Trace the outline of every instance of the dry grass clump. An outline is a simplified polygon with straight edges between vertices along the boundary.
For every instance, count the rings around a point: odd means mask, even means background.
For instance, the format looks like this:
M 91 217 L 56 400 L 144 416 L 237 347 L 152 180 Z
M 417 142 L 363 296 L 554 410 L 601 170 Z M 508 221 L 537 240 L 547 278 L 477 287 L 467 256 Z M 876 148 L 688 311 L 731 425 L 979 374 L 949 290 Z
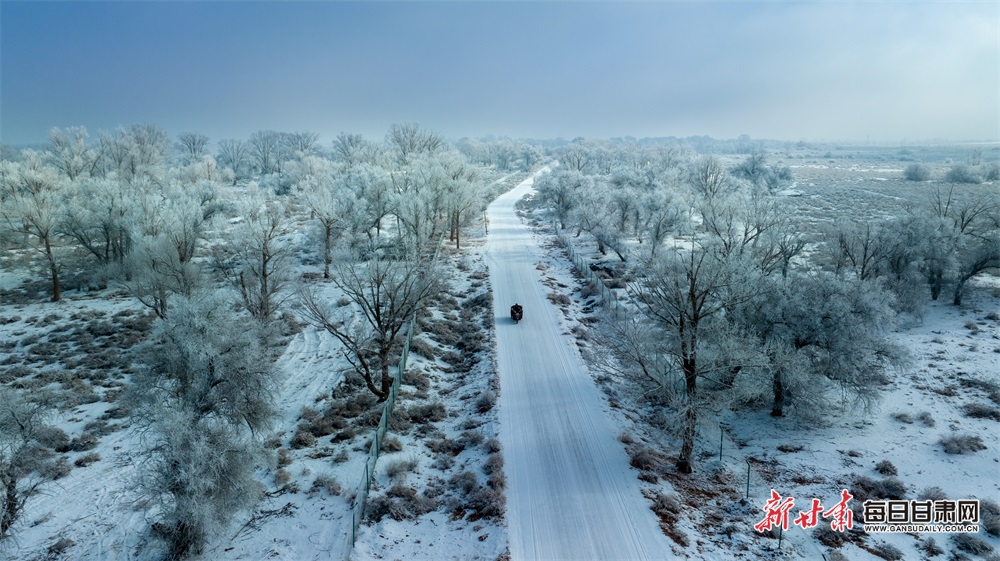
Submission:
M 995 501 L 988 499 L 980 499 L 980 523 L 984 531 L 988 534 L 996 537 L 1000 537 L 1000 505 Z
M 924 489 L 918 494 L 917 499 L 923 501 L 930 500 L 935 501 L 948 499 L 948 495 L 939 487 L 933 486 Z
M 290 442 L 291 448 L 296 449 L 308 448 L 315 446 L 317 439 L 310 431 L 308 425 L 300 424 Z
M 973 453 L 987 448 L 978 435 L 964 434 L 966 435 L 954 435 L 942 437 L 939 442 L 943 447 L 945 453 L 952 454 L 958 454 Z
M 925 411 L 919 414 L 917 418 L 920 421 L 927 427 L 934 427 L 936 423 L 931 414 Z
M 917 546 L 919 550 L 922 550 L 928 557 L 932 557 L 943 554 L 944 550 L 937 545 L 935 541 L 932 537 L 928 537 L 923 543 Z
M 892 418 L 900 422 L 907 424 L 912 424 L 913 420 L 909 413 L 903 412 L 898 412 L 893 414 L 892 413 Z
M 341 485 L 334 476 L 328 473 L 324 473 L 322 474 L 318 474 L 314 480 L 310 489 L 310 493 L 316 493 L 321 491 L 325 491 L 332 496 L 338 496 L 344 491 Z
M 951 538 L 957 549 L 977 556 L 982 556 L 992 552 L 994 548 L 987 542 L 971 534 L 954 534 Z
M 675 542 L 682 547 L 688 547 L 690 541 L 686 533 L 681 529 L 676 527 L 682 507 L 681 503 L 675 496 L 665 494 L 657 490 L 644 490 L 643 493 L 652 503 L 650 508 L 658 517 L 662 531 Z
M 450 456 L 456 456 L 465 449 L 465 443 L 459 440 L 454 440 L 446 438 L 436 438 L 425 441 L 425 445 L 433 452 Z
M 397 521 L 410 520 L 434 510 L 437 506 L 437 501 L 430 497 L 418 494 L 414 487 L 405 485 L 397 481 L 385 494 L 369 498 L 365 511 L 365 516 L 368 521 L 374 523 L 387 516 Z
M 476 410 L 480 413 L 486 413 L 491 410 L 495 406 L 497 398 L 495 392 L 487 390 L 476 401 Z
M 77 458 L 74 462 L 75 467 L 85 467 L 90 465 L 100 460 L 101 456 L 98 454 L 93 452 Z
M 867 500 L 901 500 L 905 498 L 907 493 L 905 483 L 894 477 L 886 477 L 880 480 L 873 479 L 866 476 L 858 476 L 850 488 L 850 491 L 858 505 Z
M 973 418 L 982 418 L 996 421 L 1000 421 L 1000 409 L 987 404 L 977 403 L 971 403 L 963 406 L 963 411 L 966 416 Z
M 403 445 L 401 441 L 395 436 L 389 435 L 384 438 L 381 443 L 381 448 L 382 452 L 392 453 L 393 452 L 398 452 L 403 449 Z
M 396 480 L 399 479 L 403 479 L 410 473 L 415 472 L 419 464 L 418 460 L 414 458 L 407 459 L 397 459 L 390 462 L 386 465 L 386 473 L 390 479 Z
M 878 473 L 884 476 L 893 476 L 898 474 L 897 468 L 888 460 L 882 460 L 876 464 L 875 469 Z

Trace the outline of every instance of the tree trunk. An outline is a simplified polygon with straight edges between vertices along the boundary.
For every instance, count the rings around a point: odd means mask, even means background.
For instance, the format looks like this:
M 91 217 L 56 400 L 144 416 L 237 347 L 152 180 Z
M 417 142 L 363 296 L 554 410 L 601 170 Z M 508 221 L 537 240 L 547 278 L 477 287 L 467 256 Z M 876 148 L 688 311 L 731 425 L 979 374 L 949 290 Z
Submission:
M 697 410 L 696 406 L 697 390 L 697 373 L 696 360 L 692 355 L 682 360 L 682 367 L 685 378 L 685 389 L 687 402 L 684 417 L 684 425 L 682 429 L 682 445 L 680 455 L 675 467 L 680 473 L 689 474 L 693 472 L 693 466 L 692 462 L 697 425 Z
M 331 251 L 332 224 L 326 223 L 324 226 L 324 235 L 325 233 L 324 242 L 324 279 L 330 279 Z
M 52 282 L 52 302 L 58 302 L 61 298 L 61 289 L 58 266 L 51 248 L 50 241 L 47 236 L 44 240 L 44 244 L 47 258 L 49 263 Z
M 770 414 L 773 417 L 782 417 L 783 415 L 784 396 L 783 379 L 780 369 L 775 369 L 773 376 L 773 403 L 772 410 Z

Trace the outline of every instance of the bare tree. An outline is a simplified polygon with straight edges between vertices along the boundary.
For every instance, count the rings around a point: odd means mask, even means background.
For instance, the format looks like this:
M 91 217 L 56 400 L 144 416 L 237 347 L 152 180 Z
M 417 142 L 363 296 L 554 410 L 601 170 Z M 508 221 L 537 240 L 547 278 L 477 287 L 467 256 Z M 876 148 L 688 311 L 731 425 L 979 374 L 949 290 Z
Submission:
M 704 156 L 692 163 L 689 173 L 688 182 L 695 194 L 706 200 L 711 200 L 717 197 L 724 196 L 734 191 L 736 186 L 733 181 L 730 174 L 725 168 L 719 159 L 714 156 Z
M 248 150 L 251 160 L 254 164 L 257 172 L 264 175 L 275 173 L 281 170 L 281 155 L 282 135 L 276 131 L 270 130 L 254 132 L 249 139 Z
M 207 153 L 207 148 L 209 141 L 209 137 L 200 133 L 184 132 L 177 135 L 176 148 L 180 154 L 182 162 L 186 165 L 200 161 Z
M 230 168 L 234 173 L 233 182 L 234 186 L 238 180 L 243 179 L 247 176 L 247 168 L 249 160 L 249 145 L 243 141 L 231 139 L 223 139 L 218 144 L 218 155 L 217 159 L 219 163 Z
M 433 271 L 428 270 L 428 265 L 415 260 L 397 261 L 375 259 L 360 265 L 346 264 L 338 268 L 332 282 L 354 303 L 354 307 L 345 307 L 337 312 L 331 311 L 314 291 L 303 290 L 300 295 L 304 315 L 310 323 L 336 337 L 343 345 L 342 355 L 364 379 L 368 389 L 381 401 L 387 400 L 392 384 L 390 370 L 394 352 L 398 349 L 403 328 L 414 314 L 438 288 Z
M 282 135 L 282 142 L 285 153 L 290 157 L 300 159 L 303 157 L 316 155 L 319 134 L 305 131 L 288 133 Z
M 717 248 L 696 243 L 690 252 L 667 255 L 650 264 L 650 272 L 642 282 L 631 285 L 629 291 L 644 313 L 657 323 L 671 341 L 670 353 L 683 375 L 686 399 L 682 429 L 682 446 L 676 466 L 681 473 L 691 473 L 693 469 L 693 456 L 699 405 L 698 379 L 710 372 L 698 359 L 705 346 L 704 332 L 711 327 L 711 322 L 727 308 L 735 306 L 752 297 L 753 282 L 748 280 L 746 268 L 738 268 L 733 263 L 720 260 Z

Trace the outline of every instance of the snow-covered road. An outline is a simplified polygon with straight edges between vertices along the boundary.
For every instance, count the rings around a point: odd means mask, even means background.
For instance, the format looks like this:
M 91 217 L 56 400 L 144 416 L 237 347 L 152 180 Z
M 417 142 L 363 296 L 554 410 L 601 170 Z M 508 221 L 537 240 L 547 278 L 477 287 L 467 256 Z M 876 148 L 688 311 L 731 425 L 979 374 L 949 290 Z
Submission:
M 496 200 L 488 209 L 490 227 L 485 252 L 493 288 L 501 395 L 499 400 L 500 432 L 508 481 L 508 519 L 511 560 L 597 559 L 608 560 L 670 559 L 674 556 L 645 499 L 614 426 L 602 409 L 603 401 L 570 336 L 562 333 L 559 310 L 546 299 L 547 290 L 536 267 L 543 253 L 514 212 L 514 203 L 532 189 L 533 179 L 528 180 Z M 524 320 L 516 325 L 509 317 L 509 307 L 516 301 L 524 306 Z

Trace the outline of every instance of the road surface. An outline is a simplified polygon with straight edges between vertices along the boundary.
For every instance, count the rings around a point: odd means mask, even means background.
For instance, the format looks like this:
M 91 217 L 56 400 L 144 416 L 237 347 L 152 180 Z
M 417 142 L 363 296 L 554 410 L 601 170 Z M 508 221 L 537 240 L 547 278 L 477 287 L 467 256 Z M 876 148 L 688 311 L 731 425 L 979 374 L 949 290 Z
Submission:
M 559 310 L 545 298 L 550 290 L 541 283 L 541 272 L 535 268 L 542 255 L 527 227 L 517 218 L 512 205 L 532 189 L 531 178 L 496 200 L 488 209 L 489 233 L 485 249 L 493 291 L 501 391 L 499 402 L 500 432 L 508 481 L 507 502 L 511 560 L 515 561 L 568 559 L 632 560 L 672 558 L 671 549 L 641 491 L 636 473 L 631 469 L 617 430 L 602 409 L 603 401 L 570 336 L 562 334 Z M 524 307 L 524 319 L 516 326 L 509 316 L 509 309 L 516 301 Z

